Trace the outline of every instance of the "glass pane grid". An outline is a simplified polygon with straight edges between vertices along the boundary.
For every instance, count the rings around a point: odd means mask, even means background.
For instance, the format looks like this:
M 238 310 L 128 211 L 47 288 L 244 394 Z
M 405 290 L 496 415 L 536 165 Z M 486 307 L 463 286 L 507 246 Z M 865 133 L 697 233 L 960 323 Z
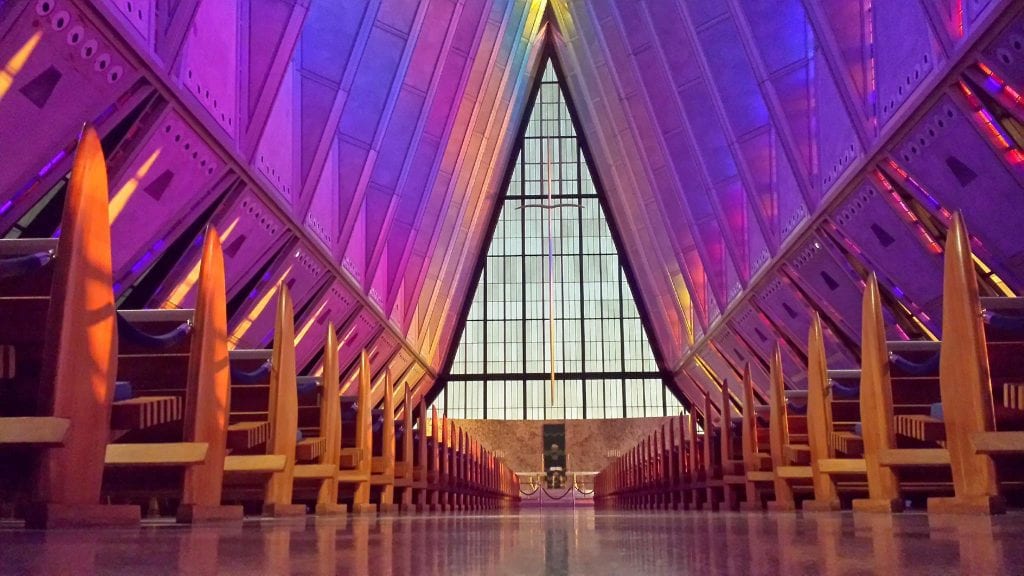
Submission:
M 511 176 L 479 283 L 455 354 L 447 387 L 434 403 L 447 408 L 449 417 L 500 419 L 559 419 L 641 417 L 678 413 L 679 401 L 666 391 L 599 199 L 598 192 L 575 131 L 556 72 L 548 62 Z M 556 392 L 554 403 L 549 396 L 552 349 L 555 358 Z M 548 204 L 549 182 L 552 205 Z

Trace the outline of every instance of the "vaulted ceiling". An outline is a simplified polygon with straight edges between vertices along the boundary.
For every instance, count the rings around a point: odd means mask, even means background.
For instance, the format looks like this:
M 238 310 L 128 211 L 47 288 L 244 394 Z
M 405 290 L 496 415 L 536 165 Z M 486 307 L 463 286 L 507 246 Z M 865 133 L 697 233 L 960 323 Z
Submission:
M 38 230 L 38 215 L 69 170 L 69 154 L 82 121 L 94 122 L 103 136 L 110 166 L 115 276 L 120 297 L 135 305 L 188 305 L 195 279 L 200 225 L 214 224 L 224 239 L 235 345 L 260 346 L 268 340 L 274 286 L 286 281 L 297 304 L 300 362 L 315 363 L 326 319 L 341 326 L 343 367 L 364 346 L 374 351 L 374 363 L 427 393 L 450 353 L 532 86 L 543 57 L 554 56 L 570 92 L 665 370 L 685 396 L 694 398 L 753 361 L 756 381 L 764 386 L 763 364 L 776 340 L 782 339 L 791 386 L 802 386 L 802 356 L 811 311 L 826 314 L 830 358 L 837 366 L 856 362 L 860 293 L 867 270 L 880 273 L 897 338 L 936 334 L 940 315 L 941 241 L 951 210 L 963 210 L 983 261 L 1011 290 L 1024 288 L 1024 245 L 1006 232 L 1024 228 L 1020 121 L 1024 121 L 1024 4 L 1010 0 L 105 0 L 5 0 L 0 12 L 0 232 Z

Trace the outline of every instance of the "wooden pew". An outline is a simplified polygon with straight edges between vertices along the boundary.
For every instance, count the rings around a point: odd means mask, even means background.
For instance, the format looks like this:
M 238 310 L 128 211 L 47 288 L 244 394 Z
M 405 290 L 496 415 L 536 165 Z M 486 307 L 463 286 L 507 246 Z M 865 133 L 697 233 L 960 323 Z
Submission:
M 722 489 L 723 500 L 728 510 L 740 510 L 740 493 L 747 492 L 747 502 L 754 502 L 753 479 L 748 480 L 748 475 L 758 474 L 761 467 L 753 465 L 746 469 L 748 445 L 751 441 L 748 435 L 748 429 L 756 435 L 756 415 L 744 405 L 741 431 L 742 449 L 742 459 L 736 459 L 732 456 L 735 450 L 733 421 L 730 408 L 731 403 L 727 379 L 724 379 L 721 390 L 722 396 L 721 402 L 722 410 L 719 428 L 719 442 Z
M 796 423 L 800 423 L 801 418 L 789 416 L 789 398 L 800 394 L 787 394 L 782 370 L 781 349 L 776 343 L 770 366 L 769 464 L 771 471 L 770 479 L 774 495 L 774 500 L 766 504 L 768 509 L 774 511 L 791 511 L 796 509 L 795 490 L 806 491 L 812 478 L 812 469 L 809 464 L 811 451 L 807 445 L 794 442 L 795 436 L 791 434 L 791 427 Z M 745 379 L 745 405 L 752 405 L 753 401 L 752 383 L 747 369 Z M 763 469 L 765 463 L 759 459 L 760 454 L 744 453 L 749 471 L 752 462 Z M 751 479 L 748 471 L 748 480 L 757 482 L 757 478 Z M 750 430 L 751 434 L 756 437 L 756 430 Z M 748 427 L 744 427 L 744 433 L 748 433 Z
M 206 233 L 202 253 L 195 310 L 126 310 L 119 312 L 118 378 L 131 384 L 135 397 L 113 403 L 112 427 L 118 443 L 107 444 L 105 459 L 107 465 L 110 490 L 115 493 L 126 488 L 136 493 L 156 495 L 167 467 L 185 466 L 181 488 L 173 487 L 172 496 L 181 498 L 176 513 L 178 522 L 186 523 L 242 519 L 242 507 L 222 505 L 222 487 L 227 445 L 228 390 L 230 378 L 227 357 L 226 300 L 223 258 L 218 232 L 211 226 Z M 159 473 L 147 473 L 143 468 L 159 468 Z
M 369 514 L 377 512 L 377 506 L 371 502 L 371 483 L 373 448 L 370 363 L 368 352 L 364 349 L 360 354 L 356 371 L 357 389 L 355 416 L 354 421 L 347 421 L 346 414 L 352 414 L 351 403 L 342 402 L 342 448 L 339 463 L 340 469 L 336 477 L 338 483 L 351 488 L 353 501 L 350 511 L 355 514 Z
M 325 341 L 323 369 L 319 382 L 319 394 L 305 394 L 308 400 L 299 402 L 299 424 L 304 435 L 296 447 L 296 464 L 294 468 L 295 485 L 313 484 L 316 488 L 316 514 L 321 515 L 344 514 L 348 509 L 338 502 L 338 483 L 336 477 L 338 471 L 342 445 L 342 432 L 339 390 L 340 377 L 337 352 L 338 348 L 337 337 L 333 323 L 329 322 Z
M 860 434 L 853 431 L 853 422 L 837 425 L 834 419 L 835 414 L 850 414 L 841 418 L 860 420 L 859 399 L 847 398 L 839 394 L 841 384 L 836 384 L 834 393 L 832 380 L 853 377 L 859 381 L 859 371 L 828 371 L 820 316 L 815 312 L 809 332 L 808 349 L 808 387 L 807 410 L 808 442 L 810 449 L 814 498 L 803 502 L 803 509 L 807 511 L 834 511 L 840 509 L 840 481 L 847 485 L 851 480 L 862 484 L 866 482 L 867 465 L 863 455 L 863 441 Z
M 699 464 L 702 468 L 701 484 L 704 490 L 705 501 L 712 511 L 718 511 L 724 496 L 723 462 L 721 444 L 731 445 L 731 428 L 728 404 L 723 404 L 723 410 L 717 432 L 714 425 L 712 416 L 714 409 L 708 393 L 704 391 L 704 431 L 701 441 L 701 455 Z M 699 501 L 696 509 L 701 509 L 702 505 Z M 719 449 L 715 450 L 717 436 Z M 722 396 L 728 395 L 726 389 Z
M 378 511 L 382 513 L 392 512 L 394 508 L 395 460 L 395 431 L 393 397 L 394 392 L 393 385 L 389 371 L 385 368 L 383 376 L 384 395 L 383 400 L 383 412 L 379 419 L 374 417 L 373 427 L 374 431 L 373 446 L 376 451 L 372 458 L 370 485 L 378 489 Z
M 411 389 L 407 382 L 404 388 L 403 412 L 402 419 L 395 422 L 396 452 L 394 474 L 394 487 L 397 494 L 398 508 L 399 512 L 411 512 L 417 510 L 415 496 L 416 491 L 419 487 L 416 481 L 416 461 L 417 439 L 413 429 L 413 411 L 411 403 Z
M 273 348 L 269 350 L 234 350 L 229 355 L 231 362 L 240 368 L 233 375 L 231 391 L 231 424 L 229 428 L 229 441 L 233 451 L 224 461 L 229 491 L 237 491 L 240 485 L 250 489 L 255 484 L 262 497 L 262 514 L 269 516 L 297 516 L 306 514 L 306 506 L 293 503 L 296 448 L 298 440 L 298 404 L 295 360 L 293 307 L 287 286 L 278 286 Z
M 915 423 L 927 422 L 932 404 L 938 400 L 938 380 L 936 376 L 909 372 L 907 367 L 938 352 L 938 342 L 886 342 L 880 295 L 876 278 L 872 274 L 864 293 L 862 316 L 862 365 L 860 370 L 829 370 L 826 365 L 820 318 L 815 317 L 809 336 L 809 391 L 808 398 L 809 430 L 815 498 L 804 505 L 808 510 L 836 510 L 840 505 L 840 487 L 844 486 L 853 492 L 861 491 L 866 480 L 868 497 L 853 500 L 854 510 L 866 512 L 900 512 L 908 495 L 921 492 L 936 494 L 948 489 L 948 481 L 942 478 L 949 463 L 949 454 L 935 438 L 925 434 L 914 435 Z M 855 381 L 860 381 L 857 400 L 838 394 Z M 830 392 L 834 396 L 831 401 L 824 400 Z
M 901 376 L 894 373 L 890 361 L 890 351 L 896 351 L 897 343 L 886 343 L 881 301 L 876 277 L 872 273 L 865 291 L 863 310 L 862 362 L 860 386 L 860 410 L 869 495 L 868 499 L 858 499 L 853 502 L 854 510 L 861 511 L 890 512 L 903 510 L 907 484 L 914 481 L 925 484 L 925 490 L 935 490 L 933 479 L 949 465 L 949 452 L 940 446 L 910 447 L 897 437 L 894 397 L 908 395 L 899 402 L 909 410 L 927 409 L 929 399 L 937 400 L 938 386 L 934 379 Z M 937 396 L 921 398 L 929 390 Z
M 22 449 L 18 457 L 3 458 L 10 463 L 0 473 L 3 483 L 30 494 L 32 503 L 25 509 L 26 525 L 39 528 L 138 523 L 139 507 L 99 504 L 110 431 L 110 416 L 115 388 L 117 336 L 111 272 L 111 255 L 106 165 L 96 130 L 86 125 L 80 137 L 68 185 L 58 241 L 0 241 L 0 255 L 10 276 L 0 281 L 0 314 L 6 319 L 0 331 L 0 342 L 8 357 L 0 387 L 0 450 Z
M 418 512 L 422 512 L 431 510 L 433 498 L 429 485 L 431 453 L 428 435 L 428 422 L 425 401 L 421 398 L 417 406 L 418 426 L 414 433 L 413 476 L 413 492 L 415 505 Z
M 1002 482 L 1021 479 L 1020 458 L 1024 453 L 1024 419 L 1015 403 L 1014 390 L 1024 375 L 1020 360 L 1024 347 L 1024 340 L 1015 329 L 1001 329 L 995 321 L 998 315 L 1006 314 L 1008 320 L 1020 318 L 1024 300 L 1017 298 L 981 298 L 967 229 L 961 214 L 956 213 L 947 237 L 944 270 L 943 337 L 940 361 L 940 383 L 945 433 L 955 494 L 948 498 L 931 498 L 928 502 L 929 513 L 1003 513 L 1007 507 Z M 997 397 L 1001 391 L 1004 396 L 1001 403 Z

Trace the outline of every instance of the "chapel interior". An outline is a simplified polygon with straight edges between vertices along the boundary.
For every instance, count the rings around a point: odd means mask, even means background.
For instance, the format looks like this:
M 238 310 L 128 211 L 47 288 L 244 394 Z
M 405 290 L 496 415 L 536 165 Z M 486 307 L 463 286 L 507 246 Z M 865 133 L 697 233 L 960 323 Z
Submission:
M 551 574 L 1021 574 L 1024 558 L 1024 209 L 1024 2 L 1017 0 L 0 0 L 0 574 Z

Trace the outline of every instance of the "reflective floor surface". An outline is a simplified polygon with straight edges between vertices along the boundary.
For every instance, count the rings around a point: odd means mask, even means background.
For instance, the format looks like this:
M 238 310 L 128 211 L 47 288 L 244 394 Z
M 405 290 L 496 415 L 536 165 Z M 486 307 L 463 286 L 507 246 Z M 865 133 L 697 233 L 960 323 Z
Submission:
M 250 520 L 239 526 L 191 528 L 153 523 L 137 529 L 67 530 L 45 533 L 10 527 L 0 527 L 0 574 L 247 574 L 450 575 L 469 574 L 603 574 L 652 576 L 663 574 L 748 574 L 759 575 L 1024 574 L 1024 513 L 993 518 L 949 517 L 938 520 L 919 513 L 896 516 L 855 516 L 851 513 L 806 515 L 678 512 L 626 513 L 553 510 L 503 515 L 455 516 L 434 515 L 385 517 L 377 519 Z

